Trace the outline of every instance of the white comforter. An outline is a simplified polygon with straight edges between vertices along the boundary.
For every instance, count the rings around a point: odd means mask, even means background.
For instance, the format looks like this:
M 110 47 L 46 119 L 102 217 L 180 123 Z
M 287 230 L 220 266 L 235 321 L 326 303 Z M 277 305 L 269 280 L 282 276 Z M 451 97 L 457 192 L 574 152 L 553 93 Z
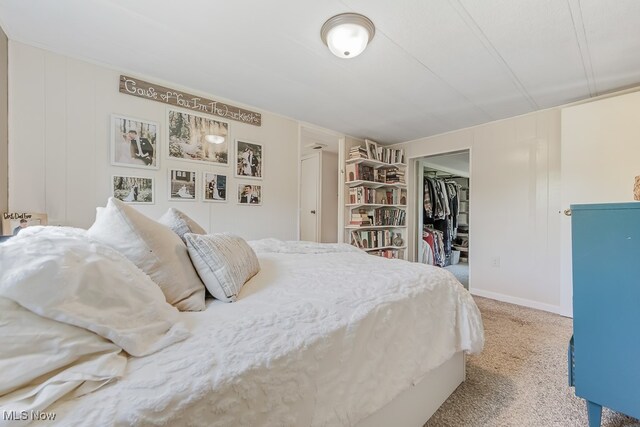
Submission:
M 305 243 L 287 243 L 270 239 L 251 243 L 259 256 L 261 271 L 244 286 L 237 302 L 229 304 L 210 302 L 205 312 L 182 314 L 193 332 L 191 337 L 150 356 L 130 359 L 122 379 L 84 397 L 59 402 L 47 410 L 57 412 L 56 425 L 95 425 L 291 426 L 352 425 L 382 407 L 413 382 L 461 350 L 479 352 L 484 340 L 480 314 L 470 295 L 447 270 L 395 260 L 386 260 L 371 256 L 347 245 L 323 246 Z

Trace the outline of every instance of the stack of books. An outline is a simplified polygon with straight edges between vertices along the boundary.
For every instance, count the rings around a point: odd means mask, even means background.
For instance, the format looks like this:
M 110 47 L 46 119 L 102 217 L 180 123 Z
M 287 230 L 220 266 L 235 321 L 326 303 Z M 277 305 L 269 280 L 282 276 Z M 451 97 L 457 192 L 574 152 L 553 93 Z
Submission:
M 388 183 L 394 184 L 395 183 L 399 183 L 403 184 L 406 182 L 405 179 L 405 174 L 404 170 L 402 170 L 395 168 L 397 169 L 390 169 L 386 171 L 385 182 Z
M 366 148 L 362 146 L 353 146 L 349 151 L 349 159 L 368 159 L 368 154 Z
M 355 212 L 351 214 L 350 224 L 352 225 L 363 226 L 369 226 L 372 224 L 371 219 L 366 212 L 360 212 L 355 213 Z

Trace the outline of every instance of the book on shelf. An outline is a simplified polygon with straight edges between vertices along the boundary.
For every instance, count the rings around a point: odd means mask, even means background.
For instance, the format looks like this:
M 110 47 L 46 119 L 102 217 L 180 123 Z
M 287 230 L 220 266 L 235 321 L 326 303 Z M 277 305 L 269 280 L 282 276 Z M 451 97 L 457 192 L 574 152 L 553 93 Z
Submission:
M 404 257 L 404 249 L 383 249 L 385 250 L 371 251 L 370 250 L 369 254 L 386 258 L 393 259 L 403 259 Z
M 355 187 L 349 189 L 349 204 L 374 204 L 376 199 L 376 190 L 372 188 L 366 187 Z
M 373 188 L 362 186 L 357 186 L 348 189 L 348 204 L 354 205 L 357 204 L 368 204 L 391 205 L 396 205 L 405 206 L 407 193 L 406 189 L 390 188 Z
M 363 243 L 360 237 L 357 233 L 352 232 L 351 235 L 351 243 L 352 245 L 362 249 L 364 248 Z
M 377 156 L 378 154 L 378 160 L 384 163 L 393 164 L 397 164 L 404 163 L 404 149 L 395 149 L 383 147 L 378 147 Z
M 402 205 L 406 205 L 406 189 L 386 189 L 384 194 L 381 200 L 385 200 L 385 204 Z
M 405 226 L 406 212 L 404 209 L 392 208 L 388 208 L 385 207 L 376 209 L 374 217 L 374 224 L 380 226 Z
M 405 156 L 404 149 L 387 148 L 376 143 L 378 146 L 376 153 L 377 159 L 373 159 L 383 163 L 394 164 L 400 164 L 405 162 Z M 348 155 L 350 160 L 355 159 L 371 159 L 365 146 L 359 146 L 350 147 Z M 373 142 L 373 141 L 367 140 Z
M 371 166 L 360 164 L 348 164 L 345 169 L 346 175 L 346 179 L 348 182 L 361 180 L 368 181 L 374 181 L 375 175 L 374 173 L 375 169 Z
M 388 230 L 353 230 L 351 233 L 351 240 L 359 245 L 358 247 L 364 249 L 373 249 L 392 245 L 392 233 Z

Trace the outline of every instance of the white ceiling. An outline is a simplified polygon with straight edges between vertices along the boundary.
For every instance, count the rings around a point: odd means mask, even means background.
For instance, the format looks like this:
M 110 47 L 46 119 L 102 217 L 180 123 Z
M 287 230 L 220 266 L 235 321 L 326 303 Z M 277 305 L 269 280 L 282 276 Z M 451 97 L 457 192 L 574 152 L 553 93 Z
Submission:
M 640 83 L 640 0 L 347 0 L 181 0 L 0 0 L 0 22 L 11 39 L 165 80 L 349 134 L 388 143 L 405 141 L 587 98 Z M 363 13 L 375 23 L 378 32 L 367 50 L 356 59 L 342 60 L 332 56 L 319 38 L 320 27 L 329 16 L 348 11 Z
M 339 151 L 339 136 L 317 129 L 311 128 L 307 126 L 302 126 L 300 133 L 300 155 L 305 156 L 317 151 L 309 146 L 319 144 L 323 146 L 322 150 L 328 152 L 337 154 Z

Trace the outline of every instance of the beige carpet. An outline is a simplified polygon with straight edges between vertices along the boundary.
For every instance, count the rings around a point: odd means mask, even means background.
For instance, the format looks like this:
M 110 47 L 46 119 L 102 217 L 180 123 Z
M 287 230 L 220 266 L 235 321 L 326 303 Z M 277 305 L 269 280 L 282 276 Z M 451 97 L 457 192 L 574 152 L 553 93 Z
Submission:
M 574 390 L 567 385 L 567 344 L 572 332 L 572 320 L 549 313 L 476 297 L 476 301 L 482 313 L 486 339 L 485 349 L 480 355 L 469 356 L 467 360 L 467 379 L 454 393 L 427 423 L 424 427 L 546 427 L 554 426 L 563 427 L 588 427 L 584 400 L 575 397 Z M 640 427 L 639 421 L 604 409 L 602 427 Z

